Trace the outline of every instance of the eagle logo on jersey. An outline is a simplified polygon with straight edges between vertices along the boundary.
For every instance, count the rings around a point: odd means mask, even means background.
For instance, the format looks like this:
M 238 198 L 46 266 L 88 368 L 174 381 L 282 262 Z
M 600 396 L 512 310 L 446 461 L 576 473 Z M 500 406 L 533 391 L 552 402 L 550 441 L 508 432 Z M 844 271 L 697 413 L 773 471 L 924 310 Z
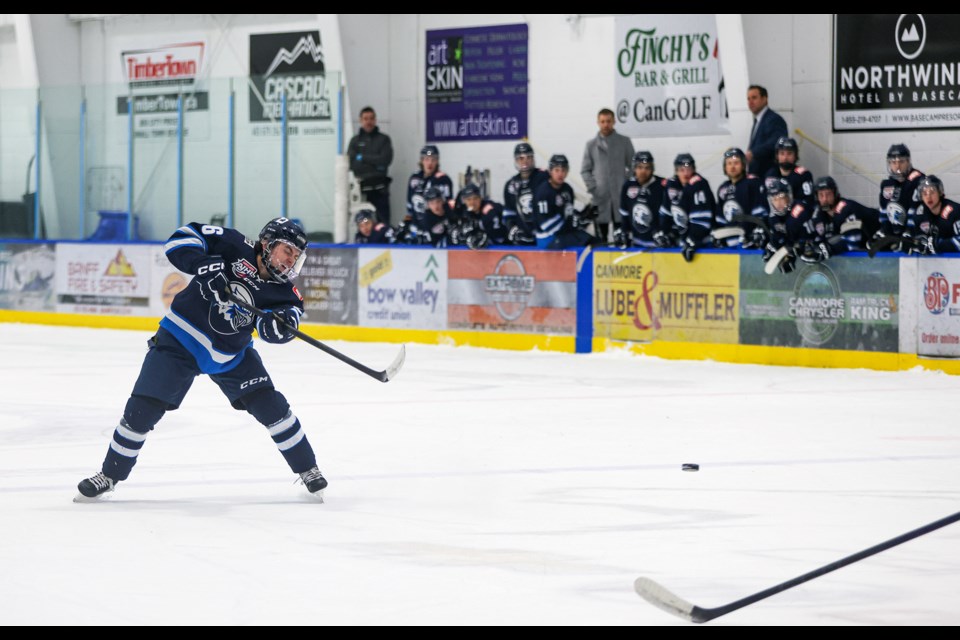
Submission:
M 906 222 L 906 213 L 902 205 L 897 202 L 889 202 L 887 208 L 887 216 L 891 224 L 898 225 L 904 225 Z
M 527 192 L 520 195 L 518 199 L 518 203 L 519 207 L 521 213 L 528 215 L 532 214 L 533 209 L 532 207 L 533 197 L 531 193 Z
M 211 303 L 209 314 L 209 323 L 212 329 L 222 335 L 231 335 L 239 333 L 241 328 L 248 326 L 254 322 L 253 313 L 242 308 L 238 305 L 230 301 L 223 302 L 219 298 Z M 249 305 L 254 306 L 254 301 L 252 295 L 242 283 L 230 282 L 230 288 L 231 294 Z
M 671 208 L 671 214 L 676 226 L 681 229 L 686 229 L 688 225 L 688 216 L 686 211 L 681 207 L 677 205 L 673 205 Z
M 645 204 L 638 203 L 633 207 L 632 216 L 634 222 L 638 227 L 645 228 L 650 228 L 653 218 L 652 212 L 650 210 Z
M 739 203 L 735 200 L 728 200 L 724 202 L 722 209 L 722 214 L 727 222 L 732 222 L 735 215 L 744 213 Z

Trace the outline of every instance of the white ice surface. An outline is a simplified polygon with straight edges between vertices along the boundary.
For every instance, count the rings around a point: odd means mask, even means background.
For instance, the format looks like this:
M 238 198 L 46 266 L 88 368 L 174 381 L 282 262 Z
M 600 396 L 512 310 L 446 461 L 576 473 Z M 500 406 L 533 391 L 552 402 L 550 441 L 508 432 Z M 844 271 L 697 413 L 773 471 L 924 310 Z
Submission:
M 406 365 L 395 380 L 383 385 L 301 341 L 281 346 L 256 344 L 272 376 L 299 416 L 330 482 L 324 505 L 316 503 L 295 480 L 263 428 L 246 413 L 233 410 L 210 379 L 199 378 L 180 410 L 167 414 L 147 440 L 134 473 L 102 504 L 73 504 L 77 481 L 98 470 L 141 364 L 148 332 L 0 325 L 0 469 L 0 625 L 90 624 L 385 625 L 687 625 L 639 598 L 632 589 L 637 576 L 648 576 L 691 603 L 707 609 L 730 603 L 960 510 L 960 420 L 956 407 L 960 378 L 922 371 L 896 373 L 668 361 L 619 353 L 584 355 L 408 345 Z M 960 625 L 960 525 L 956 523 L 708 623 L 714 625 Z M 398 344 L 328 343 L 375 369 L 391 363 Z M 681 472 L 684 462 L 700 463 L 700 472 Z

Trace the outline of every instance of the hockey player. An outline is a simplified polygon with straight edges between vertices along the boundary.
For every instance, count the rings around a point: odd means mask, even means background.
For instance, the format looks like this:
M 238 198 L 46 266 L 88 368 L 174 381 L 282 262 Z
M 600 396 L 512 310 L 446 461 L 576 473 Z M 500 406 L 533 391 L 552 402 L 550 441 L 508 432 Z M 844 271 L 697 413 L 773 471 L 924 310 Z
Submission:
M 914 224 L 914 216 L 920 199 L 917 187 L 924 173 L 913 168 L 909 149 L 903 144 L 893 144 L 887 152 L 887 166 L 890 176 L 881 182 L 879 195 L 880 227 L 868 244 L 874 250 L 886 249 L 895 252 L 901 248 L 897 239 L 912 235 Z
M 934 175 L 922 177 L 917 186 L 921 201 L 916 212 L 916 230 L 909 242 L 908 252 L 922 254 L 939 254 L 960 252 L 960 204 L 944 197 L 944 190 L 942 181 Z
M 357 244 L 392 244 L 396 242 L 395 232 L 393 228 L 381 222 L 375 221 L 375 212 L 368 209 L 362 209 L 355 215 L 355 219 L 357 226 L 357 230 L 354 241 Z
M 458 226 L 455 214 L 449 205 L 450 201 L 442 190 L 432 186 L 424 192 L 423 197 L 427 207 L 423 214 L 418 236 L 420 241 L 415 244 L 429 244 L 435 247 L 444 248 L 450 244 L 450 231 Z
M 672 218 L 670 225 L 662 225 L 661 229 L 668 238 L 676 237 L 679 241 L 684 259 L 689 262 L 693 260 L 696 249 L 706 246 L 711 246 L 710 233 L 714 226 L 714 214 L 716 202 L 708 182 L 697 172 L 693 156 L 688 153 L 681 153 L 674 160 L 675 176 L 666 182 L 667 197 L 663 206 Z
M 233 229 L 193 222 L 176 230 L 165 245 L 166 257 L 179 269 L 194 276 L 188 287 L 176 295 L 156 334 L 150 339 L 142 368 L 110 443 L 100 471 L 79 483 L 77 501 L 92 501 L 115 489 L 115 484 L 128 478 L 148 435 L 166 412 L 179 407 L 197 375 L 206 374 L 216 383 L 235 409 L 245 410 L 264 426 L 292 471 L 298 474 L 310 493 L 319 496 L 328 483 L 317 467 L 315 455 L 297 418 L 283 395 L 275 387 L 250 339 L 254 326 L 264 341 L 284 344 L 296 337 L 287 326 L 297 328 L 303 309 L 302 297 L 292 283 L 304 262 L 307 240 L 302 228 L 290 219 L 280 217 L 267 222 L 254 242 Z M 284 321 L 263 320 L 230 301 L 227 293 L 262 309 L 268 309 Z
M 716 247 L 734 247 L 741 243 L 744 248 L 753 248 L 752 233 L 757 224 L 749 219 L 765 223 L 767 218 L 768 206 L 763 193 L 763 186 L 760 179 L 746 171 L 747 164 L 744 152 L 740 148 L 732 147 L 725 152 L 723 158 L 723 170 L 728 179 L 717 190 L 718 209 L 716 219 L 717 227 L 711 232 Z
M 451 178 L 439 169 L 439 149 L 434 145 L 426 145 L 420 150 L 419 171 L 411 175 L 408 181 L 405 224 L 414 221 L 421 229 L 424 228 L 422 217 L 426 209 L 424 194 L 430 188 L 437 188 L 446 200 L 453 198 L 454 191 Z
M 852 251 L 864 251 L 866 239 L 871 238 L 878 228 L 879 212 L 875 209 L 867 207 L 856 201 L 841 197 L 836 181 L 830 175 L 818 179 L 814 184 L 818 203 L 817 211 L 814 215 L 814 229 L 817 235 L 812 246 L 808 245 L 803 254 L 804 260 L 819 262 L 832 256 Z
M 769 203 L 768 231 L 765 233 L 760 227 L 754 231 L 756 244 L 764 247 L 763 261 L 768 264 L 768 273 L 772 268 L 770 261 L 784 274 L 793 271 L 798 253 L 802 253 L 806 241 L 815 239 L 816 235 L 813 225 L 815 208 L 803 202 L 793 202 L 793 190 L 787 179 L 779 179 L 766 190 Z M 766 245 L 760 245 L 760 236 L 766 236 Z
M 535 234 L 538 248 L 559 249 L 585 246 L 596 243 L 598 239 L 583 230 L 589 223 L 589 213 L 576 211 L 574 207 L 574 194 L 572 188 L 565 181 L 569 171 L 569 161 L 565 155 L 555 154 L 550 159 L 548 168 L 549 180 L 538 187 L 534 197 L 534 206 L 537 224 Z
M 479 189 L 476 185 L 468 184 L 459 194 L 462 204 L 460 211 L 460 225 L 458 233 L 462 239 L 461 243 L 472 249 L 481 249 L 493 244 L 497 245 L 507 243 L 507 230 L 502 218 L 504 208 L 499 204 L 487 199 L 483 199 Z
M 659 228 L 660 210 L 663 204 L 665 194 L 663 178 L 654 174 L 655 169 L 653 155 L 648 151 L 638 151 L 633 157 L 632 161 L 634 176 L 626 180 L 621 189 L 619 208 L 621 223 L 615 235 L 617 245 L 623 248 L 632 247 L 650 248 L 659 246 L 654 238 Z
M 776 165 L 769 170 L 763 178 L 764 188 L 781 178 L 786 179 L 792 189 L 792 197 L 794 202 L 804 202 L 812 207 L 816 205 L 816 199 L 814 193 L 814 178 L 811 172 L 802 166 L 798 165 L 798 145 L 795 139 L 784 136 L 778 139 L 775 148 Z
M 533 147 L 527 143 L 518 143 L 514 150 L 514 163 L 518 173 L 507 181 L 504 187 L 504 208 L 503 219 L 508 231 L 508 242 L 514 245 L 536 245 L 534 233 L 536 228 L 536 218 L 533 206 L 534 193 L 539 186 L 548 180 L 547 172 L 535 167 Z

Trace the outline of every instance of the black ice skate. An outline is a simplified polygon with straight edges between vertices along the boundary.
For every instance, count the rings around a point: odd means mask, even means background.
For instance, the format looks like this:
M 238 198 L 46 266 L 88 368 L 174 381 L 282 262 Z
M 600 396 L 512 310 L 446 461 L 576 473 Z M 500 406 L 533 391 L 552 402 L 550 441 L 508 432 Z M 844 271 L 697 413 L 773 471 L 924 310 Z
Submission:
M 314 467 L 309 470 L 299 474 L 301 480 L 309 492 L 323 502 L 323 490 L 327 487 L 328 483 L 318 468 Z
M 74 498 L 74 502 L 87 502 L 96 501 L 105 494 L 113 491 L 115 486 L 115 481 L 102 473 L 98 472 L 92 477 L 82 480 L 78 485 L 79 495 Z

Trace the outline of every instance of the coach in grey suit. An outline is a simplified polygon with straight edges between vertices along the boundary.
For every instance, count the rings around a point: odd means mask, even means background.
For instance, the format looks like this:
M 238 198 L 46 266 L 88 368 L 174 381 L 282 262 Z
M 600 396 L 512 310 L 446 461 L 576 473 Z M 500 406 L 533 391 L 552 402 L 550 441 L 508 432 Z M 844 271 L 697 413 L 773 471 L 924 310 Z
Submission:
M 631 167 L 634 150 L 632 140 L 614 131 L 614 113 L 609 109 L 601 109 L 598 114 L 598 134 L 587 142 L 582 160 L 581 175 L 592 198 L 592 203 L 598 207 L 598 216 L 596 220 L 597 234 L 602 242 L 607 242 L 611 222 L 617 225 L 619 218 L 619 198 L 623 183 L 631 174 Z
M 748 163 L 748 172 L 762 178 L 775 163 L 775 145 L 780 137 L 788 136 L 786 122 L 782 117 L 768 107 L 768 92 L 764 87 L 757 85 L 751 85 L 748 90 L 748 106 L 754 117 L 748 149 L 746 155 Z

